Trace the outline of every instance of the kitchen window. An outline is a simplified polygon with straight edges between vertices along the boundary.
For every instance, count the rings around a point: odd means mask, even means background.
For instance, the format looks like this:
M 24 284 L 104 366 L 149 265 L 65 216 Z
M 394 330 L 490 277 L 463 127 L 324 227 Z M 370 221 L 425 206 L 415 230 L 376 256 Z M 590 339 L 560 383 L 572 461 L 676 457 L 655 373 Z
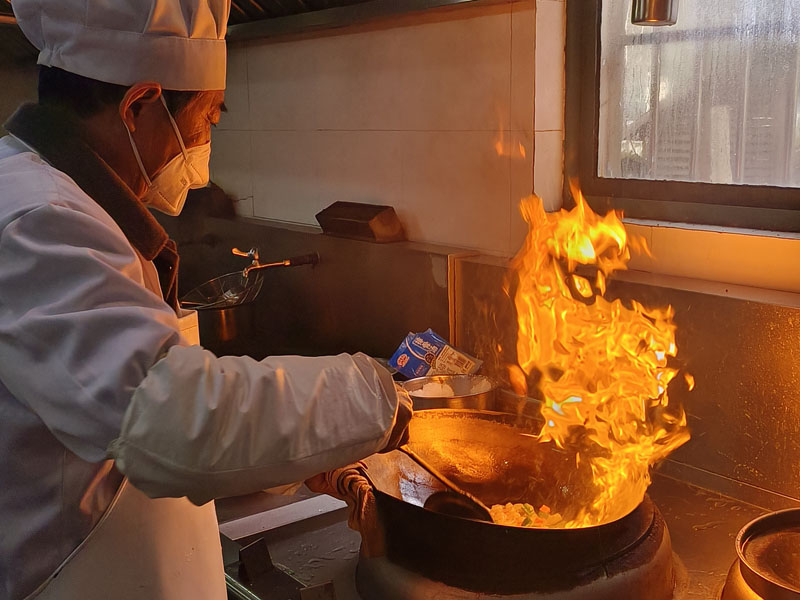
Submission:
M 685 0 L 679 3 L 677 25 L 664 27 L 644 27 L 631 24 L 631 0 L 574 0 L 567 3 L 566 181 L 576 179 L 594 209 L 622 208 L 627 217 L 781 231 L 800 231 L 800 0 Z

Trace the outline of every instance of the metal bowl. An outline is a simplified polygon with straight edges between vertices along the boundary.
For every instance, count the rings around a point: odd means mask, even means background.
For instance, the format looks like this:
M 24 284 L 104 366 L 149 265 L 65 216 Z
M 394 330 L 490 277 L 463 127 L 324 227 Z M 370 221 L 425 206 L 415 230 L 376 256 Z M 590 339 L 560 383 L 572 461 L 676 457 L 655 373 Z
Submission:
M 438 408 L 452 408 L 491 409 L 496 396 L 497 386 L 496 382 L 486 376 L 464 374 L 462 375 L 440 375 L 411 379 L 401 384 L 413 400 L 415 409 Z M 426 393 L 425 387 L 431 384 L 452 390 L 452 394 L 443 390 L 438 394 Z
M 445 409 L 467 409 L 514 415 L 523 420 L 531 419 L 541 422 L 541 402 L 535 398 L 519 395 L 508 389 L 500 388 L 497 381 L 482 375 L 440 375 L 411 379 L 401 384 L 413 400 L 414 410 Z M 454 395 L 442 396 L 421 395 L 419 392 L 425 384 L 433 382 L 449 384 Z

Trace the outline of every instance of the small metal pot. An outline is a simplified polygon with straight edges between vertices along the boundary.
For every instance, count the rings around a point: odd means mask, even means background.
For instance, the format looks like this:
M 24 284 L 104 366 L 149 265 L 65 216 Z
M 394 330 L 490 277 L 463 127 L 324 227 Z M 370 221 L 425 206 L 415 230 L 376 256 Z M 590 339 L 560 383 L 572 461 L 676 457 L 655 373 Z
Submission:
M 221 344 L 233 341 L 242 335 L 246 335 L 252 330 L 253 322 L 253 301 L 242 304 L 219 308 L 211 307 L 197 309 L 200 341 L 203 346 L 213 351 Z
M 730 569 L 726 583 L 721 596 L 721 600 L 800 600 L 800 509 L 788 509 L 767 514 L 753 520 L 741 529 L 736 539 L 737 560 Z
M 181 299 L 182 308 L 196 310 L 198 314 L 199 337 L 201 345 L 218 355 L 237 353 L 236 340 L 253 329 L 253 302 L 260 292 L 263 284 L 263 276 L 261 272 L 256 273 L 249 277 L 244 277 L 241 272 L 234 272 L 210 280 L 192 290 Z

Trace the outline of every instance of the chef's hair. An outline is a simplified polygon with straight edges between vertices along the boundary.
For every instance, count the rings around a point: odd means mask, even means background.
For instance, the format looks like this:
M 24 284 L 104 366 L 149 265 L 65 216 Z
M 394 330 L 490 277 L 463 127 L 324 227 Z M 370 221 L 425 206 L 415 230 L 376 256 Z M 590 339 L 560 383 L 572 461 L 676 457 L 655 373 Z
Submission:
M 38 104 L 56 106 L 69 111 L 81 118 L 91 117 L 106 107 L 119 104 L 129 88 L 125 86 L 103 82 L 72 73 L 55 67 L 39 66 L 38 87 Z M 161 90 L 170 111 L 174 116 L 202 92 L 189 91 Z

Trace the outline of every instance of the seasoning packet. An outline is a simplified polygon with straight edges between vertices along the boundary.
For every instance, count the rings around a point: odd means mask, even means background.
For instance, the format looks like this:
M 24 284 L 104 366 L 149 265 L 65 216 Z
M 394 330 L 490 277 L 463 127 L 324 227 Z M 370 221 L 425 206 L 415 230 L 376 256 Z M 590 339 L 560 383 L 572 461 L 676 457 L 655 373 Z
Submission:
M 410 378 L 448 374 L 471 374 L 477 372 L 482 365 L 481 361 L 452 347 L 439 335 L 429 329 L 421 333 L 409 333 L 389 361 L 389 365 L 396 369 L 404 375 Z

